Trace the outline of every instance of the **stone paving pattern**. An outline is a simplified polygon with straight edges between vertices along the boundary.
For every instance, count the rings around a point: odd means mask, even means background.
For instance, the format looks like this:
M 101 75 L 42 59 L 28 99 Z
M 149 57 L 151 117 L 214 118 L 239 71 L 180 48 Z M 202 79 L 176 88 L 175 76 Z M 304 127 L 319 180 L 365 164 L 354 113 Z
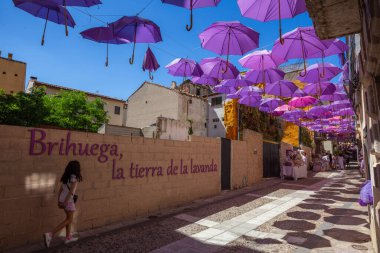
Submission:
M 309 178 L 296 181 L 275 179 L 262 184 L 263 187 L 256 187 L 232 197 L 222 195 L 201 202 L 206 204 L 196 208 L 184 211 L 162 218 L 158 218 L 142 224 L 123 228 L 114 231 L 83 239 L 71 245 L 65 246 L 61 244 L 48 250 L 43 250 L 40 252 L 92 252 L 120 252 L 185 253 L 196 252 L 203 253 L 215 252 L 219 253 L 236 252 L 292 252 L 296 253 L 313 252 L 325 253 L 346 251 L 344 253 L 357 252 L 373 252 L 370 240 L 367 209 L 358 205 L 359 188 L 364 181 L 359 175 L 357 169 L 348 171 L 311 173 Z

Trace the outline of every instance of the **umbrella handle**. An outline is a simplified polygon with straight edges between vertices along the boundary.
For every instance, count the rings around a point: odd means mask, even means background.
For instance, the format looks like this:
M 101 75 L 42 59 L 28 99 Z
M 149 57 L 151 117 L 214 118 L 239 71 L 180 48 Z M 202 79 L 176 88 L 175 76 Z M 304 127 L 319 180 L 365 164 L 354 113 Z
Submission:
M 279 36 L 280 34 L 279 38 L 280 36 L 279 40 L 282 46 L 283 44 L 284 46 L 284 39 L 282 37 L 282 29 L 281 14 L 281 0 L 278 0 L 278 5 L 279 21 Z
M 64 0 L 64 9 L 65 9 L 64 13 L 65 27 L 65 31 L 66 37 L 67 37 L 69 33 L 68 32 L 67 17 L 67 11 L 66 0 Z
M 186 29 L 187 31 L 191 31 L 193 26 L 193 0 L 190 0 L 190 25 L 186 25 Z
M 301 35 L 301 43 L 302 49 L 301 49 L 303 54 L 303 58 L 304 70 L 304 74 L 302 74 L 302 73 L 301 71 L 299 75 L 302 77 L 305 77 L 307 73 L 306 60 L 305 54 L 304 43 L 302 36 L 302 32 Z
M 224 71 L 222 68 L 222 73 L 224 74 L 228 71 L 229 57 L 230 44 L 230 40 L 231 34 L 229 30 L 228 36 L 228 40 L 227 51 L 227 55 L 226 68 Z
M 130 58 L 129 59 L 129 63 L 132 65 L 134 63 L 135 49 L 136 42 L 134 42 L 133 49 L 132 57 Z
M 106 60 L 105 65 L 107 68 L 109 64 L 108 57 L 108 42 L 107 44 L 106 56 Z
M 321 77 L 319 78 L 324 78 L 325 77 L 325 73 L 324 60 L 324 53 L 322 50 L 322 72 L 319 76 Z
M 154 79 L 153 73 L 150 71 L 149 72 L 149 77 L 152 82 Z
M 41 42 L 41 46 L 44 46 L 45 38 L 46 29 L 47 25 L 48 18 L 50 9 L 48 9 L 46 18 L 44 27 L 43 34 Z

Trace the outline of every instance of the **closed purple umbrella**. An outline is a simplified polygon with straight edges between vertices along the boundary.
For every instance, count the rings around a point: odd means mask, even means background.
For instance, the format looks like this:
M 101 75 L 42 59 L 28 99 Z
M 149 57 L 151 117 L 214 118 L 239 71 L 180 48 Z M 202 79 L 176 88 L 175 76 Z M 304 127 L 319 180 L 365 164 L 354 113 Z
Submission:
M 246 74 L 246 80 L 248 80 L 255 84 L 262 83 L 273 83 L 280 80 L 284 79 L 285 74 L 282 70 L 276 69 L 266 69 L 261 71 L 257 70 L 248 71 Z
M 216 78 L 220 80 L 227 79 L 232 79 L 236 78 L 239 74 L 239 72 L 234 65 L 221 58 L 217 57 L 213 58 L 206 58 L 202 60 L 201 59 L 200 65 L 204 73 L 205 74 L 211 77 L 212 77 Z M 226 70 L 225 66 L 228 66 Z
M 243 16 L 263 22 L 275 20 L 279 20 L 279 26 L 280 40 L 282 36 L 282 31 L 281 20 L 287 18 L 292 18 L 299 14 L 306 12 L 305 0 L 238 0 L 238 4 L 241 12 Z
M 106 61 L 105 65 L 107 68 L 108 64 L 108 45 L 111 44 L 118 44 L 116 45 L 131 43 L 128 40 L 116 37 L 113 31 L 112 27 L 108 26 L 106 27 L 97 27 L 91 28 L 81 32 L 82 37 L 86 39 L 94 41 L 100 43 L 105 43 L 107 44 L 106 51 Z
M 280 63 L 283 63 L 281 62 L 277 62 L 272 56 L 272 52 L 267 50 L 262 50 L 258 51 L 255 51 L 245 56 L 239 60 L 239 62 L 243 67 L 248 68 L 254 70 L 261 71 L 263 70 L 272 68 L 273 69 L 277 68 Z
M 299 108 L 305 107 L 316 103 L 317 99 L 313 97 L 309 96 L 304 96 L 306 97 L 299 97 L 293 98 L 289 101 L 288 105 L 293 106 Z
M 312 83 L 308 84 L 304 87 L 303 91 L 309 95 L 319 96 L 324 95 L 329 95 L 333 94 L 336 90 L 336 86 L 332 83 L 326 82 L 322 82 L 324 83 Z
M 310 66 L 306 69 L 306 73 L 305 76 L 302 76 L 298 78 L 301 82 L 307 82 L 311 83 L 316 82 L 327 81 L 333 78 L 343 71 L 342 70 L 342 69 L 330 63 L 326 63 L 322 64 L 321 63 L 317 63 Z M 324 75 L 323 73 L 324 70 Z
M 213 7 L 217 6 L 220 2 L 222 0 L 160 0 L 164 3 L 170 4 L 185 8 L 190 10 L 190 25 L 186 25 L 187 32 L 191 30 L 193 26 L 193 9 L 209 7 Z
M 109 25 L 114 27 L 114 32 L 117 37 L 123 38 L 129 41 L 133 42 L 133 49 L 132 56 L 129 60 L 130 64 L 133 64 L 134 60 L 135 50 L 136 43 L 156 43 L 162 41 L 160 29 L 155 23 L 150 20 L 146 19 L 136 16 L 124 16 L 116 21 Z
M 67 9 L 54 3 L 55 2 L 40 0 L 13 0 L 14 5 L 19 8 L 33 15 L 33 16 L 45 19 L 45 22 L 43 34 L 41 42 L 41 45 L 44 45 L 46 29 L 47 25 L 47 20 L 58 24 L 65 25 L 72 27 L 75 27 L 76 24 L 71 15 L 67 10 Z
M 156 58 L 150 48 L 149 46 L 144 57 L 142 68 L 143 68 L 143 71 L 148 70 L 149 72 L 149 76 L 150 80 L 153 80 L 153 76 L 152 72 L 156 71 L 160 66 L 157 61 Z
M 203 31 L 199 36 L 201 43 L 202 48 L 206 49 L 221 55 L 227 55 L 227 67 L 229 60 L 229 55 L 242 55 L 258 47 L 259 43 L 259 33 L 258 33 L 252 29 L 245 26 L 237 21 L 232 21 L 230 22 L 218 22 L 214 23 Z
M 293 82 L 285 80 L 281 80 L 270 84 L 267 84 L 265 88 L 265 93 L 268 94 L 269 94 L 282 97 L 292 97 L 293 94 L 298 88 Z
M 206 75 L 201 75 L 203 76 L 199 77 L 196 76 L 191 79 L 192 82 L 196 84 L 205 85 L 214 86 L 219 84 L 219 83 L 218 79 L 211 77 L 210 77 Z
M 165 67 L 168 71 L 168 73 L 174 76 L 184 77 L 184 78 L 192 76 L 194 70 L 196 66 L 196 62 L 193 60 L 185 58 L 176 58 L 170 63 L 166 66 Z
M 283 45 L 280 40 L 281 39 L 277 39 L 273 47 L 272 52 L 274 58 L 279 61 L 283 60 L 294 59 L 303 59 L 304 67 L 304 74 L 299 75 L 303 76 L 307 73 L 306 66 L 306 59 L 313 58 L 318 58 L 320 57 L 315 55 L 322 51 L 327 49 L 332 40 L 327 40 L 321 41 L 316 34 L 313 27 L 299 27 L 283 35 Z M 322 58 L 322 64 L 323 62 L 323 57 Z

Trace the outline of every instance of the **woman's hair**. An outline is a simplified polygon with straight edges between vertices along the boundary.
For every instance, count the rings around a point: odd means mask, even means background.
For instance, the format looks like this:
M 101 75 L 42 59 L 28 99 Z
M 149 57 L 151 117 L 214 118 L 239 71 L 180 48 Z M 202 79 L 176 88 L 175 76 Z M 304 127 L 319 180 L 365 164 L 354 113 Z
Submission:
M 80 164 L 78 161 L 74 160 L 68 163 L 62 176 L 60 180 L 61 182 L 66 184 L 70 180 L 71 176 L 71 175 L 75 175 L 77 179 L 78 182 L 82 181 L 82 177 L 80 169 Z

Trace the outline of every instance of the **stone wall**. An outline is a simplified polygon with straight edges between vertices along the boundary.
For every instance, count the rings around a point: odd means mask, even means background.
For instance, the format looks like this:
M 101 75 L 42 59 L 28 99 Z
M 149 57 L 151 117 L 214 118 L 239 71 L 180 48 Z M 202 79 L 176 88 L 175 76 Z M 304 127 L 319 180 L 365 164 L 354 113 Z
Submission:
M 201 198 L 218 194 L 220 190 L 220 140 L 200 137 L 190 142 L 148 139 L 140 137 L 126 137 L 47 129 L 38 129 L 0 125 L 0 203 L 3 208 L 0 209 L 0 251 L 41 240 L 43 232 L 49 231 L 65 218 L 63 211 L 57 208 L 57 195 L 60 185 L 59 181 L 66 165 L 71 160 L 75 159 L 81 162 L 83 179 L 78 188 L 79 199 L 77 205 L 78 210 L 75 216 L 75 230 L 81 231 L 159 212 Z

